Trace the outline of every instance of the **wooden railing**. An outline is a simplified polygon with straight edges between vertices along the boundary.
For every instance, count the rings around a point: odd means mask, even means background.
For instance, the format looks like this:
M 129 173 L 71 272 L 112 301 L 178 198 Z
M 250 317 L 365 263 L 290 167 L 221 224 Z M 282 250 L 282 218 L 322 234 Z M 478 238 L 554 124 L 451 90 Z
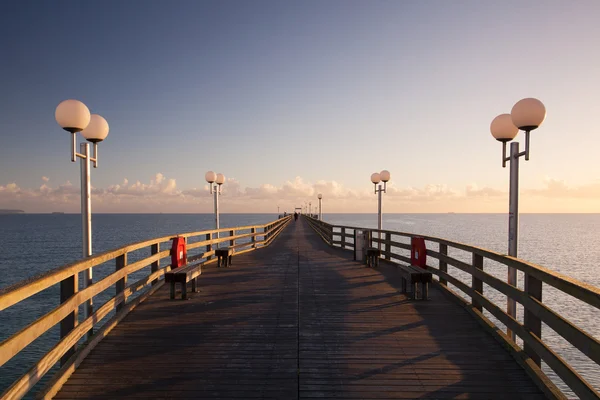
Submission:
M 549 397 L 566 398 L 563 394 L 540 369 L 542 359 L 578 397 L 585 399 L 600 399 L 600 393 L 591 385 L 562 357 L 550 348 L 542 339 L 542 323 L 544 323 L 597 365 L 600 365 L 600 342 L 590 334 L 576 326 L 542 302 L 542 283 L 552 286 L 567 295 L 600 309 L 600 289 L 532 263 L 484 249 L 435 237 L 392 231 L 333 225 L 311 218 L 307 218 L 310 225 L 329 245 L 349 249 L 355 248 L 353 239 L 355 230 L 371 232 L 371 245 L 376 246 L 380 243 L 382 257 L 393 262 L 411 263 L 410 257 L 399 254 L 411 249 L 410 243 L 401 242 L 402 238 L 423 237 L 428 245 L 427 256 L 438 260 L 438 266 L 427 264 L 427 269 L 439 277 L 439 287 L 465 308 L 505 346 Z M 484 271 L 484 259 L 523 271 L 525 278 L 524 291 Z M 523 323 L 509 315 L 483 294 L 484 283 L 522 305 L 524 309 L 524 319 Z M 515 333 L 524 343 L 523 349 L 483 314 L 483 310 L 487 310 L 495 318 Z M 467 284 L 448 272 L 448 265 L 471 275 L 471 285 Z M 465 262 L 449 256 L 449 248 L 470 253 L 471 262 Z M 448 287 L 449 282 L 466 295 L 468 301 Z
M 132 244 L 102 253 L 74 263 L 54 269 L 48 272 L 0 290 L 0 312 L 21 302 L 42 291 L 60 285 L 60 305 L 20 330 L 0 343 L 0 367 L 6 363 L 31 343 L 56 325 L 60 323 L 60 340 L 20 378 L 3 392 L 1 399 L 15 399 L 23 397 L 60 359 L 61 368 L 44 387 L 37 397 L 50 398 L 98 342 L 111 331 L 121 319 L 141 302 L 161 287 L 164 282 L 161 277 L 172 268 L 170 264 L 161 267 L 161 260 L 170 256 L 170 242 L 175 236 L 166 236 Z M 220 243 L 226 243 L 234 249 L 234 255 L 258 249 L 269 245 L 291 220 L 291 215 L 264 225 L 238 227 L 181 234 L 176 236 L 187 238 L 188 254 L 195 249 L 202 252 L 187 259 L 190 261 L 200 261 L 207 264 L 216 261 L 214 247 Z M 115 272 L 79 291 L 78 273 L 96 267 L 111 260 L 115 261 Z M 117 289 L 115 295 L 98 308 L 86 319 L 79 322 L 78 311 L 79 306 L 113 286 Z M 128 254 L 142 249 L 148 249 L 151 255 L 133 263 L 128 263 Z M 150 266 L 149 274 L 132 283 L 127 283 L 130 274 Z M 86 342 L 78 346 L 81 340 L 92 328 L 97 329 Z M 115 314 L 99 327 L 95 325 L 114 310 Z

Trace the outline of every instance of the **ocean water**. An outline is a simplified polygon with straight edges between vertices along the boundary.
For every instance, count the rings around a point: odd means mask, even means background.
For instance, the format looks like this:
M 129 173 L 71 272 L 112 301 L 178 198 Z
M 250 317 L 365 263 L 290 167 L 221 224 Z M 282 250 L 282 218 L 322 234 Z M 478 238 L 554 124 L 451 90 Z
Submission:
M 81 258 L 81 217 L 77 214 L 52 215 L 48 214 L 26 214 L 22 215 L 0 215 L 0 289 L 19 281 Z M 521 214 L 520 219 L 519 257 L 593 285 L 600 286 L 600 246 L 596 245 L 600 238 L 600 214 Z M 503 214 L 384 214 L 383 229 L 441 237 L 503 253 L 507 253 L 507 216 Z M 93 219 L 93 252 L 97 253 L 142 240 L 179 233 L 211 229 L 214 225 L 213 214 L 94 214 Z M 58 304 L 58 287 L 40 293 L 14 307 L 0 312 L 0 341 L 5 339 Z M 600 311 L 568 296 L 544 284 L 544 303 L 596 338 L 600 339 Z M 53 329 L 34 342 L 12 360 L 0 368 L 0 393 L 46 352 L 58 337 L 58 329 Z M 600 390 L 600 368 L 547 327 L 543 326 L 543 339 L 596 388 Z M 377 227 L 376 214 L 324 214 L 324 221 L 335 224 L 369 228 Z M 278 217 L 274 214 L 221 214 L 221 227 L 263 224 Z M 484 286 L 484 294 L 505 309 L 506 298 L 490 287 Z M 486 261 L 485 271 L 506 280 L 506 268 Z M 94 280 L 97 281 L 114 270 L 114 261 L 94 269 Z M 470 284 L 470 276 L 449 266 L 449 272 Z M 568 394 L 573 395 L 545 365 L 544 371 Z M 450 251 L 451 256 L 471 262 L 466 252 Z M 131 254 L 130 262 L 147 254 Z M 93 302 L 102 304 L 103 298 L 99 295 Z M 524 277 L 520 274 L 519 283 L 522 288 Z M 142 276 L 148 273 L 143 270 L 136 273 Z M 522 309 L 518 308 L 519 313 L 522 321 Z

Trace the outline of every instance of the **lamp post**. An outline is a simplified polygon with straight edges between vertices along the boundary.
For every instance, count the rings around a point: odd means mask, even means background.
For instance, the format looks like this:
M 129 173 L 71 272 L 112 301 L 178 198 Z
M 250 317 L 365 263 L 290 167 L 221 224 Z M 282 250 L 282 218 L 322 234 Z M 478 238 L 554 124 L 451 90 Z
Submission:
M 491 123 L 490 130 L 494 138 L 502 143 L 502 166 L 506 168 L 506 161 L 510 162 L 509 207 L 508 248 L 508 256 L 517 257 L 518 249 L 518 221 L 519 215 L 518 211 L 519 189 L 519 158 L 524 156 L 526 161 L 529 160 L 530 132 L 540 126 L 546 117 L 546 109 L 542 102 L 534 98 L 527 98 L 519 101 L 512 107 L 511 114 L 499 114 Z M 510 155 L 506 157 L 506 144 L 515 138 L 519 130 L 525 131 L 525 151 L 519 153 L 519 142 L 510 143 Z M 509 267 L 507 281 L 510 285 L 517 286 L 517 272 L 515 268 Z M 507 299 L 507 314 L 516 319 L 516 303 L 512 298 Z M 515 333 L 507 328 L 507 334 L 514 342 L 516 338 Z
M 219 196 L 221 192 L 221 186 L 225 181 L 225 176 L 221 173 L 216 174 L 212 171 L 208 171 L 205 175 L 205 180 L 209 183 L 210 189 L 210 193 L 214 195 L 214 203 L 215 223 L 215 227 L 217 230 L 220 228 L 219 219 Z M 217 239 L 220 237 L 219 232 L 216 232 Z M 219 244 L 216 245 L 219 247 Z
M 311 218 L 312 216 L 312 202 L 307 203 L 309 204 L 309 208 L 308 211 L 309 209 L 308 213 Z
M 386 170 L 383 170 L 379 173 L 373 173 L 371 176 L 371 182 L 375 185 L 374 193 L 378 195 L 378 230 L 381 231 L 382 227 L 382 193 L 386 193 L 386 189 L 387 183 L 390 179 L 390 172 Z M 381 232 L 378 233 L 378 238 L 381 239 Z M 379 242 L 378 248 L 381 249 L 381 243 Z M 383 181 L 383 186 L 379 183 Z
M 322 194 L 319 193 L 318 195 L 319 205 L 318 218 L 321 222 L 322 220 Z
M 58 124 L 65 130 L 71 133 L 71 161 L 75 162 L 79 157 L 81 168 L 81 205 L 83 258 L 92 256 L 91 204 L 90 163 L 97 169 L 98 161 L 98 143 L 104 140 L 109 132 L 109 125 L 104 118 L 96 114 L 90 114 L 89 110 L 85 104 L 77 100 L 70 99 L 62 102 L 56 107 L 55 118 Z M 82 136 L 89 142 L 93 143 L 93 156 L 90 152 L 89 143 L 80 143 L 80 153 L 76 149 L 76 132 L 81 132 Z M 92 269 L 88 268 L 84 273 L 83 285 L 84 289 L 93 283 Z M 84 304 L 84 319 L 89 317 L 94 313 L 91 299 Z M 86 334 L 91 337 L 92 329 Z

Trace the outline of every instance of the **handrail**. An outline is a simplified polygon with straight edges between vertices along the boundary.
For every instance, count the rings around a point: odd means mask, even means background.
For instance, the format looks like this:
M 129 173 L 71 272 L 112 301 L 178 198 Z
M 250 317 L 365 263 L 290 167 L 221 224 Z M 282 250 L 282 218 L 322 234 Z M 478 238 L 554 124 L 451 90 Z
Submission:
M 558 375 L 573 392 L 582 398 L 600 398 L 600 393 L 558 354 L 553 351 L 542 339 L 541 326 L 542 322 L 580 351 L 596 364 L 600 366 L 600 341 L 558 314 L 542 301 L 542 282 L 550 285 L 564 293 L 580 300 L 600 310 L 600 288 L 585 283 L 535 264 L 485 249 L 431 236 L 386 230 L 380 230 L 329 224 L 310 217 L 305 217 L 310 225 L 329 245 L 344 248 L 354 248 L 354 243 L 345 240 L 349 237 L 348 230 L 371 231 L 371 245 L 382 244 L 381 257 L 394 262 L 402 261 L 410 263 L 410 258 L 399 254 L 399 250 L 410 250 L 410 245 L 392 240 L 392 235 L 408 238 L 419 237 L 439 245 L 438 251 L 427 249 L 427 256 L 438 259 L 438 267 L 427 265 L 427 269 L 439 277 L 439 286 L 468 308 L 474 316 L 487 324 L 492 323 L 482 315 L 483 308 L 523 339 L 523 350 L 507 336 L 503 334 L 496 336 L 510 346 L 516 346 L 520 351 L 512 353 L 526 369 L 533 368 L 532 374 L 545 377 L 545 385 L 552 385 L 540 368 L 542 360 Z M 484 258 L 522 271 L 525 275 L 525 289 L 521 290 L 484 271 Z M 484 283 L 524 306 L 524 322 L 521 323 L 492 302 L 483 292 Z M 448 247 L 471 253 L 471 264 L 448 256 Z M 470 275 L 472 280 L 470 286 L 448 272 L 448 264 Z M 469 303 L 448 287 L 449 282 L 472 299 Z M 551 396 L 557 396 L 558 389 L 554 386 L 549 389 Z M 372 233 L 379 233 L 379 239 Z
M 159 278 L 171 269 L 171 265 L 160 267 L 161 260 L 170 256 L 170 248 L 161 251 L 160 246 L 176 237 L 194 238 L 199 236 L 202 240 L 188 244 L 188 249 L 206 248 L 203 253 L 188 258 L 201 261 L 206 264 L 215 262 L 213 246 L 226 242 L 231 244 L 234 254 L 240 254 L 268 246 L 292 219 L 290 215 L 266 224 L 209 230 L 166 236 L 142 241 L 104 252 L 79 261 L 56 268 L 0 290 L 0 312 L 44 290 L 60 284 L 60 304 L 0 343 L 0 367 L 37 339 L 60 322 L 60 339 L 39 361 L 2 393 L 1 399 L 17 399 L 22 397 L 60 360 L 62 368 L 53 378 L 55 382 L 65 379 L 89 352 L 129 311 L 159 288 L 165 282 Z M 78 273 L 115 259 L 115 271 L 97 282 L 82 290 L 78 289 Z M 112 286 L 116 286 L 116 293 L 85 320 L 79 322 L 78 313 L 79 306 Z M 117 313 L 100 327 L 99 331 L 78 349 L 78 343 L 93 327 L 113 310 Z M 127 263 L 127 255 L 131 252 L 149 247 L 151 255 L 133 263 Z M 152 266 L 149 274 L 129 285 L 127 283 L 129 275 L 148 266 Z M 134 293 L 141 293 L 135 300 L 130 299 Z M 235 243 L 241 239 L 250 239 L 244 243 Z M 223 235 L 217 239 L 217 233 Z

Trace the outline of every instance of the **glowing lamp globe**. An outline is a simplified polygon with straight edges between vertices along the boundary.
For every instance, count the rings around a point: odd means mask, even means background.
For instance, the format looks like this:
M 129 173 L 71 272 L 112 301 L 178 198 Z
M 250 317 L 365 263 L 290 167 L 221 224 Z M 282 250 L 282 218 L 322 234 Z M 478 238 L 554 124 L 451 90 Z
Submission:
M 55 111 L 55 118 L 58 124 L 65 130 L 72 133 L 79 132 L 86 128 L 90 122 L 90 112 L 85 104 L 77 100 L 70 99 L 61 102 L 57 107 Z
M 513 107 L 511 111 L 511 116 L 513 124 L 520 129 L 526 131 L 530 131 L 540 127 L 546 116 L 546 110 L 544 104 L 536 98 L 526 98 L 517 102 Z
M 386 170 L 382 170 L 379 175 L 380 175 L 381 181 L 386 182 L 388 182 L 389 181 L 391 177 L 390 172 Z
M 318 194 L 318 199 L 322 199 L 322 194 Z
M 225 176 L 221 173 L 218 173 L 216 177 L 216 182 L 218 185 L 222 185 L 225 181 L 226 180 Z
M 507 142 L 513 140 L 517 134 L 519 129 L 514 125 L 510 114 L 501 114 L 494 118 L 490 125 L 490 130 L 493 137 L 497 140 L 501 142 Z
M 211 184 L 215 182 L 217 178 L 217 177 L 216 173 L 212 171 L 208 171 L 205 175 L 205 178 L 207 182 Z
M 97 143 L 103 141 L 107 136 L 109 132 L 109 126 L 106 120 L 101 116 L 96 114 L 92 114 L 88 125 L 81 133 L 84 138 L 88 141 L 93 143 Z
M 378 173 L 373 173 L 371 176 L 371 182 L 375 184 L 378 184 L 381 180 L 380 174 Z

